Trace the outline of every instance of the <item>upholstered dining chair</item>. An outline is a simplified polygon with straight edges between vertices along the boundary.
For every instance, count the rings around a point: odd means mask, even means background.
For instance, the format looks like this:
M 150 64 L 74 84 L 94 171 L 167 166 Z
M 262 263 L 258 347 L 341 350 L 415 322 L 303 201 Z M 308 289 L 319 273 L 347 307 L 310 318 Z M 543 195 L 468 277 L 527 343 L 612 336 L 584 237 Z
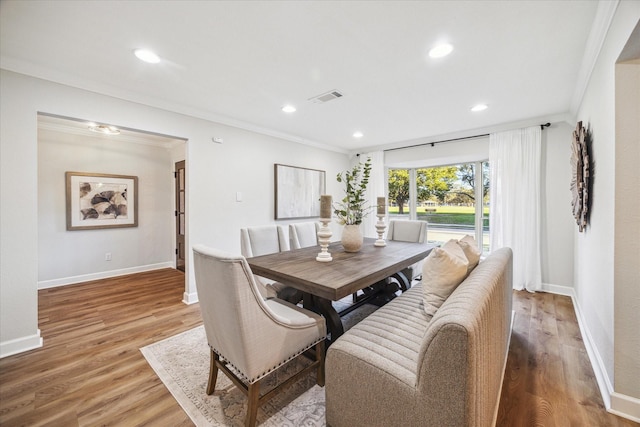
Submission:
M 420 220 L 390 220 L 387 233 L 387 239 L 389 240 L 420 243 L 426 243 L 427 227 L 427 222 Z M 410 283 L 421 275 L 423 260 L 422 260 L 408 267 L 402 271 Z M 403 284 L 400 284 L 401 290 L 405 291 Z
M 244 257 L 248 258 L 256 256 L 265 255 L 289 250 L 289 242 L 285 234 L 283 227 L 278 225 L 268 225 L 266 226 L 260 226 L 241 228 L 241 252 Z M 264 298 L 272 298 L 277 297 L 295 304 L 299 302 L 303 296 L 301 291 L 286 285 L 261 276 L 255 275 L 257 282 L 261 285 L 260 290 Z
M 277 298 L 265 300 L 261 295 L 249 265 L 243 256 L 237 256 L 200 245 L 193 247 L 196 286 L 206 335 L 211 354 L 210 370 L 206 394 L 214 393 L 218 370 L 223 372 L 249 397 L 245 426 L 255 426 L 257 417 L 257 409 L 279 391 L 311 370 L 316 370 L 316 383 L 324 387 L 324 364 L 326 329 L 324 317 Z M 315 356 L 310 364 L 281 384 L 260 395 L 261 380 L 290 360 L 304 353 L 315 346 Z
M 318 245 L 317 234 L 319 230 L 319 222 L 304 222 L 302 223 L 297 223 L 289 224 L 289 240 L 291 249 L 298 249 Z

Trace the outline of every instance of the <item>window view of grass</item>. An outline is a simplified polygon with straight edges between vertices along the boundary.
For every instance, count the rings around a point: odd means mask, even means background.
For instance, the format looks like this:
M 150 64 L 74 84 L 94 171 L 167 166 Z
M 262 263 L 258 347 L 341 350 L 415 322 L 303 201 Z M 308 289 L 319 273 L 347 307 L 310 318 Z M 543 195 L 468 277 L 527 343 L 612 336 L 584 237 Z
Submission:
M 438 206 L 436 207 L 418 207 L 416 212 L 418 220 L 426 220 L 432 224 L 469 225 L 472 229 L 475 225 L 475 210 L 473 206 Z M 488 226 L 489 216 L 489 208 L 485 206 L 483 215 L 485 226 Z M 393 206 L 388 208 L 389 214 L 394 215 L 399 214 L 399 207 Z M 408 207 L 404 206 L 404 211 L 408 212 Z
M 482 223 L 483 249 L 488 251 L 489 237 L 489 185 L 488 162 L 480 162 L 447 166 L 415 169 L 390 169 L 388 179 L 389 201 L 388 211 L 391 218 L 413 218 L 429 222 L 428 241 L 442 243 L 451 238 L 460 238 L 465 234 L 476 235 L 476 213 L 476 197 L 482 197 Z M 410 212 L 410 194 L 415 194 L 417 200 L 415 212 Z M 475 174 L 477 169 L 481 171 L 481 179 L 476 180 Z M 476 189 L 476 182 L 482 183 L 482 188 Z

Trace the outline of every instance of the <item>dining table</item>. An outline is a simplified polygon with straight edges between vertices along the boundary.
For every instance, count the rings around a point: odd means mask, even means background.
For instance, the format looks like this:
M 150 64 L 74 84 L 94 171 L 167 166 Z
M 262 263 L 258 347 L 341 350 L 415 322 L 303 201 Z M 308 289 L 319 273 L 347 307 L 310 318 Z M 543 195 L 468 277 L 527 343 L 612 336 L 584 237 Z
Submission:
M 354 294 L 361 290 L 369 290 L 377 284 L 384 284 L 391 277 L 405 285 L 405 290 L 410 287 L 409 279 L 404 276 L 402 270 L 425 258 L 436 245 L 431 244 L 396 241 L 387 241 L 385 246 L 374 246 L 376 239 L 365 238 L 362 248 L 356 252 L 346 252 L 340 241 L 329 244 L 328 250 L 332 258 L 328 263 L 315 260 L 321 246 L 315 246 L 246 258 L 253 273 L 295 288 L 303 292 L 303 306 L 325 316 L 329 336 L 329 344 L 344 333 L 344 328 L 339 314 L 332 302 Z

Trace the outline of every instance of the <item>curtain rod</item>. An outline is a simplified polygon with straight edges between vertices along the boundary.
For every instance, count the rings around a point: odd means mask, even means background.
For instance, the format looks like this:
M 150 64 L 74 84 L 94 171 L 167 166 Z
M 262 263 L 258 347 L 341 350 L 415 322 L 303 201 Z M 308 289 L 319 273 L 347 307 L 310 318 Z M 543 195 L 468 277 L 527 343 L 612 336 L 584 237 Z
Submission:
M 464 140 L 471 139 L 488 136 L 491 135 L 488 133 L 486 134 L 482 134 L 464 137 L 450 139 L 438 141 L 430 142 L 401 147 L 387 149 L 382 151 L 384 152 L 397 150 L 411 148 L 428 145 L 435 146 L 435 144 Z M 549 127 L 551 124 L 548 122 L 540 125 L 542 131 L 545 127 Z

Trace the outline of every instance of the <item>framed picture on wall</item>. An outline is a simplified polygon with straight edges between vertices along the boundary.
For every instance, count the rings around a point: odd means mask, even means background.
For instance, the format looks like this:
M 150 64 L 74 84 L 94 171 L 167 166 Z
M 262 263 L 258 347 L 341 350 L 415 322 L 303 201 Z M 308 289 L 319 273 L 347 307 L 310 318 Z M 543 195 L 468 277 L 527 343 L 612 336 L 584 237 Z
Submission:
M 288 219 L 318 217 L 320 216 L 320 195 L 325 194 L 325 171 L 291 166 L 279 164 L 275 164 L 275 219 Z
M 138 227 L 137 211 L 138 207 L 138 176 L 75 172 L 66 172 L 66 214 L 67 230 L 80 230 L 131 227 Z

